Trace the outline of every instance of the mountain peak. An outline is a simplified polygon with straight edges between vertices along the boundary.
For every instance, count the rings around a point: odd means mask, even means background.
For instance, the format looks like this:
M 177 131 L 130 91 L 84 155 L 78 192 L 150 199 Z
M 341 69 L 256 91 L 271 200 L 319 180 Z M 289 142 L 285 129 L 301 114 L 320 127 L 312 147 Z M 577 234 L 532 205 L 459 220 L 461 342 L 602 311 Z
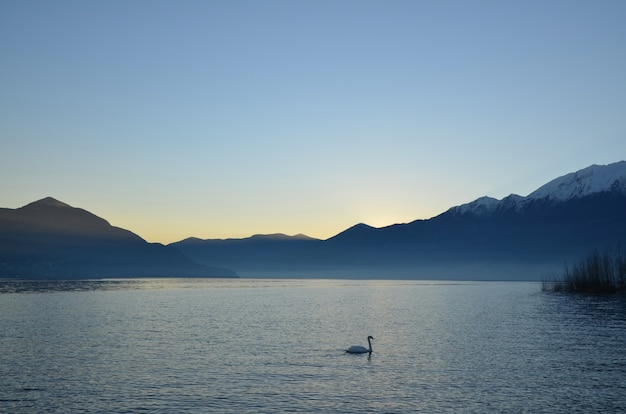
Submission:
M 292 236 L 287 235 L 282 233 L 275 233 L 271 234 L 256 234 L 250 237 L 250 239 L 265 240 L 281 241 L 298 240 L 312 240 L 312 238 L 303 234 L 299 234 Z
M 512 210 L 519 211 L 525 204 L 534 200 L 550 200 L 554 202 L 563 202 L 603 192 L 611 192 L 616 191 L 626 195 L 626 160 L 606 165 L 593 165 L 575 172 L 564 175 L 549 182 L 536 190 L 526 197 L 512 194 L 501 200 L 485 196 L 465 204 L 450 208 L 445 214 L 461 215 L 470 214 L 476 216 L 486 216 L 497 211 Z
M 28 204 L 23 208 L 27 208 L 54 207 L 60 207 L 65 208 L 70 207 L 71 209 L 71 206 L 56 199 L 52 197 L 46 197 L 42 199 Z
M 359 223 L 326 240 L 334 240 L 341 239 L 345 240 L 352 239 L 358 239 L 364 235 L 369 234 L 373 231 L 378 230 L 377 228 L 368 225 L 364 223 Z
M 618 191 L 626 194 L 626 161 L 622 161 L 606 165 L 592 165 L 588 167 L 552 180 L 535 191 L 528 196 L 529 199 L 550 199 L 556 201 L 564 201 L 583 197 L 595 193 L 611 191 Z
M 498 205 L 499 200 L 487 196 L 483 196 L 469 203 L 453 208 L 457 214 L 462 214 L 469 213 L 477 215 L 481 215 L 490 213 L 494 211 Z

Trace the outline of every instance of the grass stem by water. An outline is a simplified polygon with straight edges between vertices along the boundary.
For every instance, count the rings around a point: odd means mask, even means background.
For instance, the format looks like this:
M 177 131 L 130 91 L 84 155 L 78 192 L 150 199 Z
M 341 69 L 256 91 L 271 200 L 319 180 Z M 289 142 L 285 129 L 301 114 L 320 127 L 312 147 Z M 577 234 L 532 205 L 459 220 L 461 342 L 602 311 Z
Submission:
M 547 280 L 543 280 L 542 290 L 549 291 L 576 293 L 613 293 L 626 291 L 626 251 L 618 248 L 613 251 L 608 250 L 602 253 L 597 250 L 595 250 L 572 266 L 565 265 L 561 279 Z

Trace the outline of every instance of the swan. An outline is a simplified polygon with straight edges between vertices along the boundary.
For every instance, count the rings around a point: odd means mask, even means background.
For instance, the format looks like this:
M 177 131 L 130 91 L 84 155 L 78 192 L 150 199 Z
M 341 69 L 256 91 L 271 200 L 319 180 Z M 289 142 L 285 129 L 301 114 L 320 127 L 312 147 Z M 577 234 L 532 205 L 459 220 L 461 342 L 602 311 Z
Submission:
M 373 352 L 371 342 L 374 338 L 372 336 L 368 336 L 367 338 L 369 346 L 369 349 L 363 346 L 352 346 L 345 351 L 348 353 L 353 353 L 358 354 L 367 353 L 371 353 Z

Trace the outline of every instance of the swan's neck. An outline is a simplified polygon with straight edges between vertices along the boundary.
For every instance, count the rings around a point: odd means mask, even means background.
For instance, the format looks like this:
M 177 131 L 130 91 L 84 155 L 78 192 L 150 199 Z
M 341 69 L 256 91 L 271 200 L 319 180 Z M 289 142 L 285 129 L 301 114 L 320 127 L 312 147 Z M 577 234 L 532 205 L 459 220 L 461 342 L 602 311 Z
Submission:
M 372 347 L 370 338 L 368 337 L 369 352 L 371 353 L 372 351 Z

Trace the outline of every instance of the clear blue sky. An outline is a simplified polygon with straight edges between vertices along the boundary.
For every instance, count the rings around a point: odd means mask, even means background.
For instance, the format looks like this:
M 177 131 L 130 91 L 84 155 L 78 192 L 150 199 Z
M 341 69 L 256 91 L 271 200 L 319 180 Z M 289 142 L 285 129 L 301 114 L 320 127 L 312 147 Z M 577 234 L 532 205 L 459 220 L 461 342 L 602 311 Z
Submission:
M 501 199 L 511 193 L 526 195 L 552 178 L 595 164 L 606 164 L 626 158 L 626 1 L 360 1 L 4 1 L 0 2 L 0 206 L 15 208 L 49 195 L 88 210 L 151 241 L 170 242 L 193 236 L 204 238 L 244 237 L 257 233 L 302 233 L 325 239 L 359 222 L 380 226 L 435 216 L 448 208 L 487 195 Z

